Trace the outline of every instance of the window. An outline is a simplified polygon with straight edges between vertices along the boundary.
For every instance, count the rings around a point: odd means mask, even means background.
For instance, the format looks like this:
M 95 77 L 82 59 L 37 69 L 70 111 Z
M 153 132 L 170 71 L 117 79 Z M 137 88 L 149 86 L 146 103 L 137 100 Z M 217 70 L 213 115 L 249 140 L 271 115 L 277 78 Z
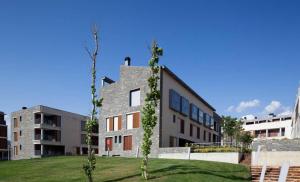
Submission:
M 86 131 L 85 124 L 86 126 L 86 121 L 81 121 L 81 131 Z
M 281 136 L 285 136 L 285 128 L 281 128 Z
M 132 114 L 129 114 L 127 115 L 126 126 L 127 129 L 132 129 L 133 127 L 133 115 Z
M 17 128 L 18 127 L 18 123 L 17 118 L 13 118 L 14 122 L 14 128 Z
M 19 133 L 15 132 L 14 133 L 14 141 L 18 141 L 18 135 L 17 134 Z
M 19 119 L 20 123 L 22 120 L 22 116 L 20 116 Z
M 201 128 L 197 127 L 197 139 L 200 139 L 200 129 Z
M 190 109 L 191 107 L 190 114 L 190 118 L 195 121 L 198 121 L 198 110 L 197 106 L 193 105 L 195 104 L 190 104 Z
M 208 133 L 209 138 L 209 142 L 211 142 L 211 133 Z
M 199 108 L 198 117 L 198 121 L 201 123 L 203 123 L 203 114 L 204 114 L 202 110 L 200 109 Z
M 122 143 L 122 136 L 120 134 L 119 139 L 119 143 Z
M 186 98 L 182 97 L 181 98 L 181 108 L 180 112 L 184 115 L 187 116 L 189 113 L 189 102 Z
M 180 124 L 180 133 L 184 134 L 184 120 L 181 119 Z
M 124 136 L 124 140 L 123 149 L 124 151 L 128 150 L 132 150 L 132 136 L 131 135 L 129 136 Z
M 114 143 L 118 143 L 118 137 L 116 135 L 114 138 Z
M 190 124 L 190 135 L 192 138 L 193 134 L 193 126 L 194 125 Z
M 137 113 L 127 114 L 126 124 L 126 128 L 128 129 L 139 128 L 140 118 L 140 114 L 139 112 L 135 112 Z
M 169 107 L 174 110 L 180 112 L 180 104 L 181 98 L 179 94 L 175 91 L 171 89 L 170 88 L 169 95 Z
M 20 147 L 20 152 L 22 149 L 22 145 L 18 146 Z
M 204 131 L 203 136 L 203 140 L 206 141 L 206 131 Z
M 113 126 L 114 130 L 113 128 L 114 131 L 118 131 L 119 119 L 119 117 L 114 117 L 113 121 L 114 121 Z
M 173 123 L 176 123 L 176 115 L 173 115 Z
M 207 119 L 207 114 L 205 113 L 203 113 L 203 123 L 206 127 Z
M 138 89 L 130 91 L 130 103 L 129 103 L 131 107 L 138 106 L 140 105 L 140 89 Z
M 107 118 L 106 121 L 106 130 L 107 132 L 112 131 L 113 131 L 113 118 L 111 117 L 112 118 Z
M 22 131 L 20 129 L 19 134 L 19 136 L 22 136 Z

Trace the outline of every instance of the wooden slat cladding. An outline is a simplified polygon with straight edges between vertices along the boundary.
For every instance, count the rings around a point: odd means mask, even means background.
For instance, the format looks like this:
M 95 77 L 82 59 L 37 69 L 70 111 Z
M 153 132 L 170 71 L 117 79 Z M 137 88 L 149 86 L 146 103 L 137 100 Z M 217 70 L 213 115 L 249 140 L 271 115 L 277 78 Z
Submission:
M 109 131 L 113 131 L 113 117 L 110 117 L 109 120 Z
M 133 128 L 139 128 L 140 126 L 140 112 L 135 112 L 137 113 L 133 113 Z
M 132 150 L 132 136 L 130 135 L 128 136 L 124 136 L 123 149 L 124 151 L 128 150 Z
M 120 116 L 122 115 L 118 116 L 118 130 L 121 130 L 122 128 L 122 116 Z

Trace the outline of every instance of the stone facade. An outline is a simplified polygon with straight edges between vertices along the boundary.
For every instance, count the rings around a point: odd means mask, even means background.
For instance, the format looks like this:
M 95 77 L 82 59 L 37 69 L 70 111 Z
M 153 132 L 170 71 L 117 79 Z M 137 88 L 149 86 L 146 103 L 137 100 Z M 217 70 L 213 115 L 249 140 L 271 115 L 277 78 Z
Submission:
M 12 151 L 12 160 L 35 158 L 51 155 L 68 155 L 81 154 L 84 146 L 81 141 L 81 135 L 85 133 L 81 128 L 81 121 L 87 121 L 87 116 L 77 114 L 48 107 L 39 105 L 31 108 L 24 108 L 11 114 L 11 121 L 12 139 L 11 143 Z M 97 145 L 92 148 L 97 149 Z
M 130 157 L 138 155 L 141 156 L 141 147 L 143 135 L 143 131 L 141 121 L 141 113 L 139 121 L 140 123 L 138 128 L 128 129 L 126 127 L 126 117 L 128 113 L 141 112 L 148 89 L 148 84 L 147 80 L 150 75 L 150 70 L 148 67 L 144 67 L 121 65 L 120 70 L 120 80 L 116 82 L 111 82 L 103 85 L 100 91 L 100 96 L 104 99 L 100 114 L 99 123 L 99 155 L 114 155 Z M 200 123 L 190 120 L 189 116 L 184 116 L 174 111 L 169 108 L 169 90 L 174 88 L 180 93 L 181 93 L 192 102 L 200 107 L 204 111 L 212 116 L 214 115 L 215 110 L 174 74 L 169 71 L 166 67 L 162 67 L 160 71 L 160 84 L 161 97 L 159 105 L 156 109 L 156 113 L 158 118 L 157 124 L 153 131 L 152 145 L 151 152 L 151 157 L 157 157 L 161 150 L 161 148 L 169 147 L 170 143 L 170 136 L 174 136 L 175 140 L 177 140 L 174 147 L 178 146 L 179 141 L 179 137 L 190 141 L 196 143 L 208 142 L 209 135 L 211 135 L 211 142 L 213 142 L 213 134 L 219 139 L 220 132 L 217 128 L 215 130 Z M 122 126 L 120 130 L 112 131 L 107 131 L 109 118 L 121 116 L 122 120 Z M 140 89 L 140 105 L 132 107 L 130 105 L 130 91 Z M 132 135 L 132 146 L 131 150 L 124 150 L 124 137 L 129 135 Z M 185 119 L 185 134 L 180 134 L 179 131 L 180 119 Z M 112 138 L 112 150 L 106 151 L 106 138 L 110 137 Z M 194 125 L 194 136 L 190 136 L 189 131 L 190 124 Z M 197 126 L 200 130 L 200 138 L 196 138 Z M 206 131 L 206 142 L 202 137 Z M 175 123 L 173 123 L 173 116 L 177 117 Z M 218 122 L 218 129 L 220 125 Z
M 280 140 L 266 140 L 254 141 L 252 147 L 253 151 L 257 151 L 258 147 L 258 146 L 262 146 L 261 149 L 263 151 L 299 151 L 300 153 L 300 139 L 284 139 Z

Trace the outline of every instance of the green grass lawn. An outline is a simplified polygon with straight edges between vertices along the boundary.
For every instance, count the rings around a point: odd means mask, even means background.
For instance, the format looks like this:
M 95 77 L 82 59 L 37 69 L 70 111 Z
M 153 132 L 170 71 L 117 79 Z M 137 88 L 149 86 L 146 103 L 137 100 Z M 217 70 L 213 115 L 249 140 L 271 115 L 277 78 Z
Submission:
M 150 181 L 188 182 L 193 181 L 221 182 L 222 181 L 250 181 L 249 169 L 242 165 L 238 165 L 222 163 L 201 161 L 176 160 L 156 159 L 151 159 L 150 162 L 151 177 Z M 50 182 L 86 181 L 82 168 L 82 165 L 85 160 L 85 157 L 53 157 L 49 158 L 13 161 L 0 161 L 0 182 L 37 182 L 46 181 Z M 143 181 L 140 176 L 140 159 L 124 158 L 99 158 L 97 160 L 97 166 L 94 175 L 94 181 L 102 181 L 106 182 L 119 181 L 125 181 L 129 182 L 138 181 Z

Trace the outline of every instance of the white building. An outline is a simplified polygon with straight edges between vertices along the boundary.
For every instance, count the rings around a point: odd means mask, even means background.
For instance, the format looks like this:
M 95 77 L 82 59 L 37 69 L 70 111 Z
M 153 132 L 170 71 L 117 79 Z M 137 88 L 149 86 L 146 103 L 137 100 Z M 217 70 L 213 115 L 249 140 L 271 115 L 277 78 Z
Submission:
M 249 131 L 253 134 L 254 138 L 254 140 L 263 139 L 276 139 L 291 138 L 291 132 L 292 128 L 291 126 L 292 122 L 292 118 L 291 115 L 280 116 L 270 115 L 269 116 L 262 118 L 258 118 L 249 120 L 245 119 L 243 121 L 243 127 L 245 131 Z

